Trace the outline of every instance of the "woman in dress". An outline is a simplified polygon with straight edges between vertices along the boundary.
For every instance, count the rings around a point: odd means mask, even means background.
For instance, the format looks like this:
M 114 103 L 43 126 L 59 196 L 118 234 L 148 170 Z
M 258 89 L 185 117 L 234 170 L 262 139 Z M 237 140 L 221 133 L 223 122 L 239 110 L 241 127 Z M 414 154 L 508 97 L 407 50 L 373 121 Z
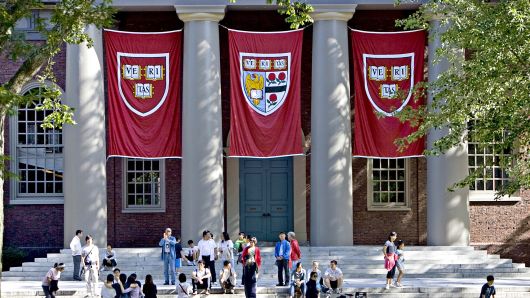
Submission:
M 224 263 L 224 261 L 228 261 L 231 263 L 232 269 L 234 265 L 234 245 L 230 238 L 229 234 L 227 232 L 223 232 L 222 235 L 222 239 L 220 243 L 218 244 L 218 248 L 221 258 L 222 263 Z

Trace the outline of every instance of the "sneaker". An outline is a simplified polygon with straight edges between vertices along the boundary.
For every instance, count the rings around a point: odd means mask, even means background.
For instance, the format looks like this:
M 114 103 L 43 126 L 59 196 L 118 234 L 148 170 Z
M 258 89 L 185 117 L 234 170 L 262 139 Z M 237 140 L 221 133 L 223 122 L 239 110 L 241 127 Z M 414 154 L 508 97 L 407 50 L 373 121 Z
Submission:
M 400 283 L 396 282 L 396 287 L 401 288 L 404 286 Z
M 164 282 L 163 285 L 169 285 L 169 282 Z
M 283 286 L 283 283 L 279 283 L 275 285 L 278 287 Z
M 387 285 L 386 283 L 385 288 L 387 291 L 390 287 L 390 285 L 388 284 Z
M 397 286 L 394 284 L 390 284 L 390 287 L 395 288 Z

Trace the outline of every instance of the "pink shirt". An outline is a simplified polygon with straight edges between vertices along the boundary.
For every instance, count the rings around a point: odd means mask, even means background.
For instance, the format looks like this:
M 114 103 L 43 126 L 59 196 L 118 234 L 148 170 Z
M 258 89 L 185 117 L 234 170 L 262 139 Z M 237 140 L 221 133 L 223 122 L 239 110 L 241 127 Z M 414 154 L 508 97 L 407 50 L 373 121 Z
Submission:
M 43 279 L 42 281 L 42 285 L 45 286 L 49 286 L 50 284 L 48 278 L 49 278 L 52 280 L 57 280 L 60 278 L 61 272 L 60 272 L 54 268 L 51 268 L 47 273 Z

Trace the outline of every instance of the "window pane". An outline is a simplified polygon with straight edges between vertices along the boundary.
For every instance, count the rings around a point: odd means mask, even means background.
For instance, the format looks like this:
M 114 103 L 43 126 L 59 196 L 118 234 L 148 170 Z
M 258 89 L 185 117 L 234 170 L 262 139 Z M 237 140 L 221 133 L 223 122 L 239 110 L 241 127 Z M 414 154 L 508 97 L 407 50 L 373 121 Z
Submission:
M 372 203 L 377 204 L 393 203 L 397 205 L 406 206 L 406 183 L 405 178 L 406 176 L 405 159 L 374 159 L 372 162 L 371 184 L 372 192 Z
M 159 196 L 161 195 L 159 186 L 160 174 L 160 161 L 158 160 L 128 159 L 126 164 L 127 166 L 126 172 L 127 182 L 126 194 L 127 200 L 127 206 L 151 208 L 156 207 L 154 208 L 161 207 Z

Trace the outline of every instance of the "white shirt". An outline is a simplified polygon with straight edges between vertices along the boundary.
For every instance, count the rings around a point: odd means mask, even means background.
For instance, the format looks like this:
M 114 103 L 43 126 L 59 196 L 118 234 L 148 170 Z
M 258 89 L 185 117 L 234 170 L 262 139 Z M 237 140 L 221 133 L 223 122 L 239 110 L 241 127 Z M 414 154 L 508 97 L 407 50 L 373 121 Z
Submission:
M 233 248 L 234 246 L 232 241 L 230 240 L 226 240 L 228 241 L 220 242 L 218 247 L 221 255 L 221 257 L 224 260 L 229 260 L 233 259 Z
M 106 283 L 102 286 L 101 291 L 101 297 L 104 298 L 113 298 L 116 296 L 116 292 L 114 288 L 111 286 L 110 288 L 106 286 Z
M 92 265 L 96 265 L 97 262 L 99 266 L 99 252 L 98 248 L 94 245 L 89 245 L 91 246 L 87 246 L 83 247 L 81 256 L 85 258 L 85 264 L 87 261 L 91 261 L 92 263 Z
M 188 246 L 188 247 L 183 248 L 184 254 L 187 256 L 195 254 L 198 250 L 198 248 L 199 247 L 195 246 L 193 248 Z
M 200 257 L 205 256 L 210 256 L 210 257 L 212 261 L 215 256 L 215 249 L 217 246 L 214 240 L 212 239 L 207 240 L 201 239 L 198 243 L 198 248 L 200 252 Z
M 330 268 L 326 269 L 324 276 L 332 281 L 339 280 L 337 279 L 342 278 L 343 274 L 341 270 L 337 266 L 335 270 L 334 270 Z
M 70 247 L 72 251 L 72 256 L 81 255 L 82 246 L 81 245 L 80 239 L 76 236 L 75 235 L 70 243 Z
M 50 284 L 48 280 L 49 277 L 52 280 L 59 280 L 61 273 L 62 272 L 60 272 L 54 268 L 51 268 L 47 273 L 42 281 L 42 285 L 47 286 L 51 285 Z
M 185 283 L 179 283 L 176 287 L 177 293 L 177 297 L 180 298 L 186 298 L 190 296 L 192 292 L 192 288 L 189 283 L 183 282 Z

